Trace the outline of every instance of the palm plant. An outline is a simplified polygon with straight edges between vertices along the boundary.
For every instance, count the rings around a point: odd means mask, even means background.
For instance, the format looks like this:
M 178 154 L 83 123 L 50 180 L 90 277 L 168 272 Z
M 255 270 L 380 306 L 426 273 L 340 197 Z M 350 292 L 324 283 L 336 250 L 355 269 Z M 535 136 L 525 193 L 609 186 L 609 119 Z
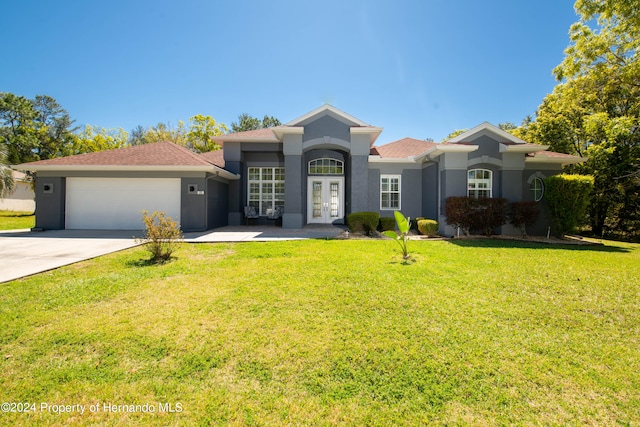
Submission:
M 392 230 L 388 230 L 383 232 L 382 234 L 388 237 L 393 239 L 398 242 L 401 248 L 403 255 L 403 260 L 407 261 L 410 257 L 408 253 L 407 243 L 409 239 L 409 232 L 411 225 L 410 218 L 406 218 L 400 211 L 394 211 L 394 214 L 398 228 L 399 234 Z
M 12 169 L 9 167 L 7 157 L 7 151 L 6 147 L 2 144 L 0 144 L 0 199 L 4 198 L 13 191 L 15 183 L 13 178 Z

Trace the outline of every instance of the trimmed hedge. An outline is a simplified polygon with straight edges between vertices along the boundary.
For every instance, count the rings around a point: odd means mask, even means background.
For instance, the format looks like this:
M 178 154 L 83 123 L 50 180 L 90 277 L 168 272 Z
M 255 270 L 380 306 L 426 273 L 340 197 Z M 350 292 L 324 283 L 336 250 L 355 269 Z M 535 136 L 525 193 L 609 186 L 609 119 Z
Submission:
M 521 230 L 523 236 L 527 236 L 526 227 L 534 225 L 538 218 L 540 211 L 538 202 L 528 201 L 524 201 L 522 202 L 512 202 L 510 205 L 510 223 Z
M 471 228 L 479 230 L 488 236 L 494 234 L 495 229 L 507 223 L 508 221 L 508 200 L 504 198 L 479 198 L 475 199 L 479 205 L 472 211 L 473 224 Z
M 479 231 L 487 235 L 492 235 L 495 229 L 507 223 L 508 200 L 503 198 L 475 198 L 464 196 L 458 197 L 447 197 L 445 207 L 445 214 L 447 218 L 447 223 L 460 228 L 467 234 L 472 231 Z
M 346 218 L 348 227 L 350 232 L 363 232 L 369 236 L 372 231 L 376 230 L 380 219 L 379 213 L 375 212 L 356 212 L 349 214 Z
M 394 230 L 396 225 L 396 221 L 394 217 L 380 217 L 379 222 L 379 230 L 381 231 Z
M 470 213 L 473 207 L 473 203 L 472 199 L 466 196 L 452 196 L 445 199 L 445 210 L 446 222 L 451 226 L 462 229 L 466 235 L 472 227 L 472 223 Z
M 429 218 L 423 217 L 416 217 L 412 223 L 411 226 L 412 229 L 418 231 L 418 229 L 417 225 L 419 221 L 424 220 Z
M 560 237 L 575 230 L 576 227 L 584 222 L 590 195 L 594 185 L 594 180 L 593 176 L 585 175 L 577 175 L 561 174 L 548 177 L 545 180 L 545 197 L 554 226 L 555 233 Z
M 438 235 L 439 224 L 436 220 L 428 219 L 421 219 L 417 221 L 418 229 L 420 233 L 429 237 L 434 237 Z

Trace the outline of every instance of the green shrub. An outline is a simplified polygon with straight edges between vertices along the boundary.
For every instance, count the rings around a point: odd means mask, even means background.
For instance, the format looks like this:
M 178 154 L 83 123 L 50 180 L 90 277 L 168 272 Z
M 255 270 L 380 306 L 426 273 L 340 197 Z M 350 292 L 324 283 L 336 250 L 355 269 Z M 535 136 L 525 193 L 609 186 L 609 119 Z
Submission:
M 428 219 L 429 218 L 421 217 L 416 217 L 413 222 L 412 221 L 411 228 L 414 230 L 418 230 L 417 223 L 422 220 Z
M 523 236 L 527 236 L 526 230 L 526 226 L 531 226 L 535 224 L 538 218 L 540 212 L 538 203 L 531 201 L 524 201 L 522 202 L 512 202 L 510 205 L 510 223 L 521 230 Z
M 350 232 L 364 232 L 368 236 L 377 228 L 380 218 L 379 213 L 375 212 L 355 212 L 347 215 L 347 223 Z
M 438 235 L 439 224 L 436 220 L 426 219 L 422 219 L 417 221 L 418 225 L 418 229 L 420 233 L 429 237 L 434 237 Z
M 155 211 L 150 215 L 147 210 L 142 210 L 142 220 L 145 226 L 145 233 L 143 237 L 137 241 L 143 244 L 145 249 L 151 254 L 150 262 L 157 263 L 163 262 L 169 260 L 171 256 L 183 239 L 179 224 L 170 217 L 164 212 L 159 212 Z
M 594 177 L 587 175 L 577 175 L 562 174 L 549 177 L 545 179 L 545 199 L 548 205 L 550 215 L 553 221 L 555 233 L 560 237 L 566 234 L 574 231 L 576 227 L 584 222 L 590 194 L 593 188 L 594 182 Z
M 379 230 L 382 231 L 393 230 L 395 229 L 396 221 L 394 217 L 380 217 L 379 222 Z

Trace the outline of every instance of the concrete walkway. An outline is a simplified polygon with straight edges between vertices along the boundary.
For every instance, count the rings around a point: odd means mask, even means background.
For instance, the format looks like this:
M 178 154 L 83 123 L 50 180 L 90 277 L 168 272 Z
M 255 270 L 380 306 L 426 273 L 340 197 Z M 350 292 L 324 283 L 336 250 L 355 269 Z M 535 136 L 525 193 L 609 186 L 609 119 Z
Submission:
M 27 230 L 16 230 L 12 231 L 0 231 L 0 283 L 39 273 L 99 256 L 137 246 L 134 236 L 142 236 L 142 231 L 83 230 L 52 230 L 41 232 L 31 232 Z M 301 230 L 288 230 L 272 226 L 223 227 L 205 232 L 193 233 L 185 233 L 185 243 L 265 241 L 338 238 L 345 230 L 341 227 L 329 226 L 316 226 L 310 225 Z
M 258 226 L 229 226 L 219 228 L 205 232 L 195 233 L 184 233 L 185 241 L 192 243 L 217 242 L 235 242 L 258 241 L 297 240 L 312 239 L 320 239 L 340 237 L 346 229 L 340 226 L 326 225 L 308 225 L 301 229 L 290 230 L 275 226 Z

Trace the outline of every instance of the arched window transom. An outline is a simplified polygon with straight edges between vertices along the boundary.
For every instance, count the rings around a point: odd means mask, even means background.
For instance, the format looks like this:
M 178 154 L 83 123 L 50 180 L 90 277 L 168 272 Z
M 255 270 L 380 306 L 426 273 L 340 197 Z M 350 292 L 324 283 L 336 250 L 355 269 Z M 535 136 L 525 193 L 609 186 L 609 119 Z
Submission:
M 343 161 L 331 158 L 320 158 L 313 160 L 309 161 L 308 166 L 308 171 L 309 175 L 344 175 L 344 165 Z

